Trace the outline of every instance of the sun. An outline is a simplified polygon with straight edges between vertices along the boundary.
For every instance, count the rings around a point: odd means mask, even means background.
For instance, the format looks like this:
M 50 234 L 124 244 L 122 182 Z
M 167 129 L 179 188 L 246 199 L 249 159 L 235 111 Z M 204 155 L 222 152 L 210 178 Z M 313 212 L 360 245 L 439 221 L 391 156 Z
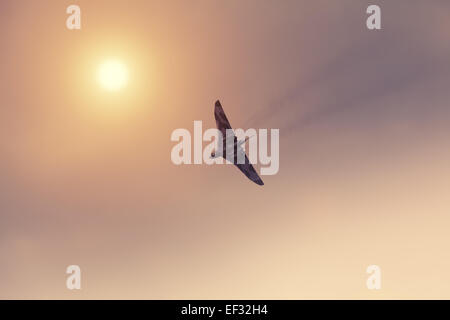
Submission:
M 129 76 L 127 67 L 124 63 L 119 60 L 115 59 L 110 59 L 103 62 L 100 66 L 98 70 L 98 80 L 101 86 L 105 89 L 109 91 L 116 91 L 121 89 L 127 85 Z

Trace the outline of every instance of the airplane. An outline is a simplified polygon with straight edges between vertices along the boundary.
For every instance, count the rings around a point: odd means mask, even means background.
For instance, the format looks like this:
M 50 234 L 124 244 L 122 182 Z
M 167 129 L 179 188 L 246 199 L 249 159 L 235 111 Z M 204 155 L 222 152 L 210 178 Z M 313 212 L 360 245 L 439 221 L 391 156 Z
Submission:
M 234 148 L 234 158 L 232 163 L 252 181 L 259 185 L 264 185 L 262 180 L 259 176 L 250 162 L 242 146 L 248 139 L 238 141 L 236 136 L 233 133 L 234 145 L 230 146 Z M 226 133 L 227 128 L 233 132 L 232 128 L 227 118 L 219 100 L 217 100 L 215 104 L 215 108 L 214 113 L 217 129 L 221 131 L 223 139 L 223 150 L 221 154 L 219 154 L 214 151 L 211 154 L 211 158 L 215 158 L 222 157 L 227 160 L 226 157 L 227 152 Z M 239 164 L 237 160 L 238 156 L 238 152 L 245 157 L 245 163 Z

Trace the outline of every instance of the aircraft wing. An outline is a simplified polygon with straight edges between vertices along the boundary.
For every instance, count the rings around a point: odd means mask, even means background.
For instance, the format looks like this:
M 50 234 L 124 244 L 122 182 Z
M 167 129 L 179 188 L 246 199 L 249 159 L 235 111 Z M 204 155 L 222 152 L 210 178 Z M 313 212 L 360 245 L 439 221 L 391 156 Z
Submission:
M 219 100 L 217 100 L 215 104 L 215 109 L 214 114 L 216 122 L 217 129 L 220 130 L 224 138 L 226 137 L 226 129 L 232 129 L 232 128 L 227 118 Z
M 245 160 L 246 161 L 242 164 L 235 163 L 235 164 L 239 169 L 242 172 L 252 181 L 259 185 L 264 185 L 264 183 L 255 170 L 252 164 L 250 163 L 248 158 L 245 152 L 242 148 L 238 148 L 238 152 L 244 152 Z

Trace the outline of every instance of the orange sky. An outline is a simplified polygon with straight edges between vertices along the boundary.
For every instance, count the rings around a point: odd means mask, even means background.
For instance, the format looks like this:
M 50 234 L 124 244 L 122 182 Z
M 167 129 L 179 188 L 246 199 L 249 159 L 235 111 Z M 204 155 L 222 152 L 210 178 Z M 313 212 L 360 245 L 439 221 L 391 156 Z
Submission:
M 144 298 L 149 299 L 196 298 L 257 299 L 346 298 L 369 299 L 392 298 L 449 298 L 450 191 L 449 24 L 450 5 L 441 1 L 376 1 L 382 8 L 382 31 L 369 31 L 365 26 L 367 1 L 194 1 L 12 1 L 0 2 L 0 224 L 0 298 Z M 280 172 L 276 175 L 263 177 L 264 187 L 254 185 L 232 166 L 174 166 L 170 160 L 170 133 L 177 128 L 193 129 L 193 120 L 202 120 L 205 128 L 214 126 L 213 105 L 220 98 L 233 127 L 280 128 Z M 97 67 L 108 57 L 119 57 L 130 69 L 130 81 L 125 89 L 113 93 L 104 91 L 95 80 Z M 82 291 L 67 291 L 65 268 L 74 263 L 82 269 Z M 74 2 L 82 8 L 82 30 L 66 30 L 66 7 Z M 382 270 L 382 290 L 372 292 L 366 288 L 366 267 L 376 263 Z

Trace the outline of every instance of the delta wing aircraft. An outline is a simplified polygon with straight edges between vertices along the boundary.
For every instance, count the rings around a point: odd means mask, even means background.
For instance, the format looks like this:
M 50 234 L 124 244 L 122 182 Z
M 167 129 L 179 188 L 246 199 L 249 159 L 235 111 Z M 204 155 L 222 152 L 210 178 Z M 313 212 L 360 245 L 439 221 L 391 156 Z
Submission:
M 221 105 L 220 101 L 218 99 L 215 104 L 215 110 L 214 112 L 217 128 L 222 134 L 223 141 L 222 142 L 223 150 L 218 152 L 214 151 L 211 154 L 211 158 L 215 158 L 222 157 L 231 162 L 252 181 L 259 185 L 265 185 L 250 162 L 242 146 L 247 140 L 238 141 Z M 231 159 L 227 158 L 227 154 L 231 154 L 233 151 L 233 158 Z M 243 161 L 238 161 L 238 159 L 243 159 Z M 228 130 L 228 136 L 226 135 Z

